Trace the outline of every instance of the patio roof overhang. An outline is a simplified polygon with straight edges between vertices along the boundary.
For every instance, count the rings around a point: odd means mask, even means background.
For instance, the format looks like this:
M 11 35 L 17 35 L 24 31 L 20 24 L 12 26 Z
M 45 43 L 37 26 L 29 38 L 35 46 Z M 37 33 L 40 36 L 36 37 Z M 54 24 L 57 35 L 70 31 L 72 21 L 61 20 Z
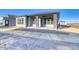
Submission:
M 37 16 L 40 18 L 53 18 L 53 14 L 55 14 L 59 15 L 61 13 L 59 12 L 50 12 L 52 13 L 48 13 L 36 14 L 31 15 L 29 16 L 35 18 Z

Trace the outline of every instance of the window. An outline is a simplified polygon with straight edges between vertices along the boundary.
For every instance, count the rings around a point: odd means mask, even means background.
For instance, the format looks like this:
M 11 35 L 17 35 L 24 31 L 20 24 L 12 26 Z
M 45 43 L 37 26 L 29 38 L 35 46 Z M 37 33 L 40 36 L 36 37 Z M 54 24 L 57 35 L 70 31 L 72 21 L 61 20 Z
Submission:
M 50 24 L 50 19 L 48 19 L 48 24 Z
M 53 24 L 53 20 L 51 19 L 47 19 L 47 24 Z
M 35 19 L 33 19 L 33 24 L 35 24 Z
M 24 24 L 24 18 L 18 18 L 17 21 L 18 24 Z
M 24 19 L 22 17 L 21 22 L 22 25 L 24 23 Z

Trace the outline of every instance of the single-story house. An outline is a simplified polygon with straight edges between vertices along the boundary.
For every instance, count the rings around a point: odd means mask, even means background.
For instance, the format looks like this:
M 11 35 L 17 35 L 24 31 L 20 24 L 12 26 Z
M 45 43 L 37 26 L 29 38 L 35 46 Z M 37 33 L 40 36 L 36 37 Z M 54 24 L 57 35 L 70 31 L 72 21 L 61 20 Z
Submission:
M 53 29 L 57 29 L 58 27 L 59 16 L 59 12 L 53 12 L 51 13 L 47 13 L 39 14 L 35 14 L 27 16 L 28 15 L 21 16 L 17 16 L 16 19 L 16 26 L 27 27 L 52 27 Z
M 8 15 L 8 17 L 4 17 L 5 22 L 5 26 L 12 26 L 25 27 L 35 27 L 33 28 L 40 27 L 38 28 L 43 27 L 49 27 L 47 28 L 51 27 L 53 29 L 57 29 L 58 28 L 59 14 L 61 13 L 57 12 L 52 12 L 50 13 L 46 13 L 38 14 L 28 15 L 18 16 L 12 15 Z

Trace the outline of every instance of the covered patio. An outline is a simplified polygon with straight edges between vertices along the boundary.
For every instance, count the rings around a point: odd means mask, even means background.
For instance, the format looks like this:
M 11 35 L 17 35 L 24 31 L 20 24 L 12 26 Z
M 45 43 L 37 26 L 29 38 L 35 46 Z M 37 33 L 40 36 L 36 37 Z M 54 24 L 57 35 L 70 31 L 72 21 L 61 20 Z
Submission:
M 37 14 L 30 15 L 28 18 L 28 27 L 33 28 L 37 27 L 35 28 L 42 28 L 40 27 L 44 28 L 48 28 L 57 29 L 58 27 L 59 14 L 59 12 L 54 12 L 50 13 Z

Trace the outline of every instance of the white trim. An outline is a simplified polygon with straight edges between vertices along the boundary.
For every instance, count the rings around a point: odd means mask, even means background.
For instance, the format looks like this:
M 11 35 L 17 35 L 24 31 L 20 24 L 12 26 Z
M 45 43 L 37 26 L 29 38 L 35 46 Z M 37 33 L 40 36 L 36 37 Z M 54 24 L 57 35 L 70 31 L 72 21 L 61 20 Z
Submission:
M 39 27 L 41 27 L 41 19 L 39 17 Z
M 21 27 L 26 27 L 26 22 L 27 24 L 26 20 L 26 17 L 17 17 L 16 20 L 16 26 Z M 17 22 L 19 18 L 23 18 L 24 19 L 24 23 L 22 24 L 18 24 Z

